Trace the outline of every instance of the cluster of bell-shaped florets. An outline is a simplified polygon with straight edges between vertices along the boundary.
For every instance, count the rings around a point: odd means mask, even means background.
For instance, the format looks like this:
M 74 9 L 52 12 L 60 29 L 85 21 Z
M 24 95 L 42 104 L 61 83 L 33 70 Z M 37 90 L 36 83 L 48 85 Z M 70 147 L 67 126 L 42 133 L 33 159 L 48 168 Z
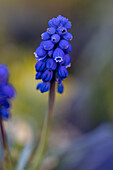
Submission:
M 42 79 L 43 82 L 42 82 L 37 85 L 37 89 L 38 89 L 43 93 L 50 90 L 50 83 L 53 77 L 54 74 L 55 76 L 55 80 L 57 83 L 57 91 L 60 93 L 62 93 L 64 89 L 62 82 L 68 75 L 67 67 L 70 67 L 71 65 L 71 58 L 69 54 L 71 52 L 72 48 L 71 43 L 70 45 L 69 41 L 72 40 L 72 34 L 67 31 L 71 28 L 71 23 L 67 18 L 60 15 L 55 18 L 50 19 L 48 23 L 49 27 L 50 28 L 47 28 L 46 32 L 42 33 L 41 37 L 43 41 L 41 42 L 39 47 L 38 47 L 34 53 L 36 57 L 37 61 L 35 68 L 37 73 L 36 74 L 36 79 Z
M 11 105 L 10 103 L 10 99 L 14 97 L 15 95 L 15 91 L 13 87 L 8 83 L 9 76 L 9 72 L 7 66 L 6 66 L 2 64 L 0 64 L 0 116 L 2 119 L 6 119 L 7 120 L 10 116 L 10 114 L 9 109 Z

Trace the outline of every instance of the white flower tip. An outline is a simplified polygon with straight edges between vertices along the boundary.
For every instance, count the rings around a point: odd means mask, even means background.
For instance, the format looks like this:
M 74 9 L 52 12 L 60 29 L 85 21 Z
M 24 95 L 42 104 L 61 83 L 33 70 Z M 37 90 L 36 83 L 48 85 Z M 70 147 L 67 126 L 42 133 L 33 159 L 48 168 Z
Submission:
M 67 65 L 66 68 L 67 68 L 71 67 L 71 63 Z
M 63 61 L 62 57 L 59 56 L 55 58 L 55 61 L 58 62 L 62 62 Z

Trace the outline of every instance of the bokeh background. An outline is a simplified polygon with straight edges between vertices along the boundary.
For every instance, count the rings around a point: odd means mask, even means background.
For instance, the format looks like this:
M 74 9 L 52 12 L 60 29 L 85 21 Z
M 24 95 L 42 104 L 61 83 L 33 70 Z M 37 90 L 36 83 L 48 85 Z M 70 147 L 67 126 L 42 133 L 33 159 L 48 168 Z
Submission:
M 72 45 L 73 49 L 71 53 L 72 59 L 72 65 L 69 69 L 69 76 L 64 82 L 65 89 L 63 95 L 56 94 L 55 110 L 48 145 L 48 150 L 40 168 L 42 170 L 113 170 L 113 129 L 112 125 L 113 121 L 113 43 L 113 0 L 43 0 L 39 1 L 35 0 L 30 1 L 22 0 L 0 0 L 0 63 L 4 63 L 9 67 L 10 73 L 10 81 L 15 87 L 17 93 L 16 97 L 12 103 L 12 117 L 10 121 L 6 123 L 6 127 L 11 151 L 14 164 L 16 165 L 23 149 L 29 154 L 36 144 L 42 128 L 44 117 L 47 111 L 48 99 L 48 93 L 42 94 L 38 91 L 36 91 L 35 69 L 34 68 L 36 61 L 33 53 L 41 41 L 40 37 L 41 33 L 45 31 L 49 19 L 60 14 L 67 17 L 72 23 L 72 27 L 70 31 L 73 35 Z M 17 166 L 17 170 L 22 170 L 23 163 L 19 163 Z M 24 153 L 22 159 L 25 161 Z

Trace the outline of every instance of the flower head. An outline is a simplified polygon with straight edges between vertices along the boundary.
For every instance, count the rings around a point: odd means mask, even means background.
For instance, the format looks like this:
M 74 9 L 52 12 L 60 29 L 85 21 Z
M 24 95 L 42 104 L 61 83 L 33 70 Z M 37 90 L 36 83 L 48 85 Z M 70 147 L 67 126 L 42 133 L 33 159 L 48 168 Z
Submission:
M 68 75 L 67 67 L 70 67 L 71 65 L 71 58 L 69 54 L 72 50 L 72 47 L 70 43 L 68 42 L 73 38 L 71 33 L 68 32 L 68 31 L 71 27 L 71 23 L 67 18 L 62 16 L 63 15 L 60 15 L 55 18 L 50 19 L 48 23 L 49 27 L 45 32 L 41 34 L 42 41 L 39 46 L 34 53 L 36 57 L 37 61 L 35 68 L 37 73 L 35 78 L 38 79 L 42 79 L 43 82 L 42 82 L 37 85 L 37 89 L 38 89 L 43 93 L 50 90 L 50 83 L 53 78 L 53 75 L 55 75 L 55 80 L 57 83 L 57 89 L 58 93 L 63 93 L 64 87 L 62 83 L 62 82 Z
M 10 115 L 9 109 L 11 105 L 10 103 L 10 99 L 14 97 L 15 95 L 15 91 L 13 87 L 14 86 L 12 86 L 8 83 L 9 73 L 8 69 L 5 65 L 1 64 L 0 65 L 0 115 L 2 119 L 7 119 L 11 116 Z

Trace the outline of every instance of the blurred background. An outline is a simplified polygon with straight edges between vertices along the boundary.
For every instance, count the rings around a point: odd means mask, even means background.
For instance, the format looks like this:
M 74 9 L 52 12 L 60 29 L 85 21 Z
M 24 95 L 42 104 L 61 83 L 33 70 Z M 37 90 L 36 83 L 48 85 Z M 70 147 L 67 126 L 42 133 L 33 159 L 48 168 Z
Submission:
M 49 139 L 47 152 L 41 165 L 40 170 L 113 170 L 113 96 L 113 29 L 113 0 L 107 0 L 43 0 L 39 1 L 35 0 L 30 1 L 22 0 L 0 0 L 0 63 L 4 63 L 9 67 L 10 73 L 10 81 L 15 87 L 17 94 L 12 103 L 12 117 L 10 121 L 6 123 L 6 127 L 14 164 L 16 166 L 18 157 L 23 160 L 27 159 L 25 154 L 29 155 L 33 148 L 36 144 L 42 128 L 44 117 L 46 113 L 48 102 L 48 93 L 42 94 L 36 90 L 37 81 L 35 79 L 35 70 L 34 68 L 36 61 L 33 53 L 41 41 L 40 34 L 45 31 L 48 26 L 48 20 L 60 14 L 67 17 L 72 23 L 72 27 L 70 31 L 73 35 L 72 45 L 73 49 L 71 53 L 72 61 L 72 65 L 69 69 L 69 76 L 64 82 L 65 89 L 63 95 L 56 94 L 55 110 L 52 124 L 51 133 Z M 22 161 L 17 166 L 17 170 L 22 170 L 23 166 Z

